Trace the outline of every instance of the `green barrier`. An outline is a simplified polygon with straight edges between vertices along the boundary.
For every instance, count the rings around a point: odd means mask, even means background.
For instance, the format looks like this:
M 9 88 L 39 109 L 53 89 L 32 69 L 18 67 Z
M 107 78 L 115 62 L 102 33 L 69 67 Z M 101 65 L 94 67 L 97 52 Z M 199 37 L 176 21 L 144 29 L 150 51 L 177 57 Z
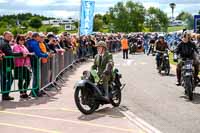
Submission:
M 1 62 L 0 60 L 0 85 L 1 89 L 0 90 L 0 94 L 7 94 L 11 92 L 17 92 L 24 93 L 27 91 L 31 91 L 33 96 L 37 96 L 35 92 L 39 91 L 40 85 L 40 60 L 38 57 L 34 56 L 26 57 L 27 58 L 21 57 L 5 56 Z M 26 65 L 26 62 L 29 62 L 30 60 L 30 65 Z

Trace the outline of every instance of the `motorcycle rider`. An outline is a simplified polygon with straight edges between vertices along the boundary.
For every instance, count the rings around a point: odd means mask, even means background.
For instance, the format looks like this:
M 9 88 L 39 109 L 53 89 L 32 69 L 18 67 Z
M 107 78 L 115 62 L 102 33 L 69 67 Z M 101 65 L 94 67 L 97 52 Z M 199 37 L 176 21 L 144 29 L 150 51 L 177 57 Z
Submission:
M 103 87 L 105 91 L 105 98 L 108 102 L 109 100 L 109 82 L 111 81 L 112 75 L 112 71 L 114 64 L 112 54 L 108 52 L 106 45 L 107 44 L 103 41 L 101 41 L 96 45 L 98 53 L 95 57 L 94 64 L 92 67 L 92 69 L 96 69 L 99 77 L 102 77 L 103 85 Z
M 157 41 L 155 47 L 156 45 L 156 51 L 158 51 L 165 52 L 168 48 L 169 50 L 169 48 L 166 41 L 164 40 L 164 36 L 159 36 L 159 40 Z M 161 59 L 162 53 L 157 52 L 156 58 L 157 70 L 159 68 L 161 61 Z
M 194 64 L 195 73 L 194 77 L 195 79 L 195 83 L 197 83 L 198 76 L 199 70 L 199 66 L 198 62 L 195 57 L 195 52 L 198 53 L 198 50 L 196 46 L 191 40 L 190 33 L 189 35 L 186 31 L 184 34 L 183 32 L 183 36 L 182 40 L 175 51 L 177 55 L 180 55 L 180 60 L 178 62 L 176 71 L 177 75 L 177 81 L 176 85 L 180 86 L 181 84 L 181 69 L 183 65 L 183 60 L 188 59 L 192 59 L 194 61 L 193 66 Z

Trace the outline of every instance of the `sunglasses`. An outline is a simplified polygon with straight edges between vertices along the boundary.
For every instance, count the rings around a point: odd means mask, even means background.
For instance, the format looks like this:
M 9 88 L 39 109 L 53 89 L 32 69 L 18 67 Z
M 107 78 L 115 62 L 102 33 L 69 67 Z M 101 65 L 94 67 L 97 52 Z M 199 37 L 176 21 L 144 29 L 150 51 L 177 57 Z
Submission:
M 25 41 L 25 39 L 20 39 L 20 41 Z

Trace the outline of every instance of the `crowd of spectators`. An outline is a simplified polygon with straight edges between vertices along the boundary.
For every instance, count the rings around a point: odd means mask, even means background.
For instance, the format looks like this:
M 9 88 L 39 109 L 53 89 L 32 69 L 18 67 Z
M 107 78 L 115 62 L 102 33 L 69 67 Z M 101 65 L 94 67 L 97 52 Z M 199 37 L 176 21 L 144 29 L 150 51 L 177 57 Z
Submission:
M 108 35 L 102 34 L 98 34 L 86 36 L 82 36 L 72 35 L 66 32 L 56 35 L 52 33 L 42 33 L 34 32 L 30 31 L 25 34 L 20 34 L 14 37 L 11 32 L 7 31 L 0 37 L 0 75 L 1 92 L 3 92 L 2 96 L 2 100 L 14 100 L 14 98 L 9 95 L 10 90 L 11 90 L 14 79 L 18 81 L 18 87 L 20 90 L 20 98 L 25 98 L 37 96 L 41 97 L 43 94 L 40 90 L 38 83 L 39 79 L 38 70 L 43 68 L 38 67 L 39 65 L 38 59 L 40 59 L 43 64 L 47 63 L 49 58 L 53 57 L 56 54 L 62 54 L 66 51 L 71 51 L 76 58 L 89 57 L 94 58 L 97 53 L 97 48 L 96 50 L 95 44 L 99 41 L 106 41 L 109 52 L 115 52 L 120 50 L 121 46 L 120 42 L 122 35 L 120 34 L 112 34 Z M 27 89 L 30 85 L 32 79 L 33 79 L 32 84 L 32 88 L 37 88 L 33 90 L 35 91 L 27 95 Z

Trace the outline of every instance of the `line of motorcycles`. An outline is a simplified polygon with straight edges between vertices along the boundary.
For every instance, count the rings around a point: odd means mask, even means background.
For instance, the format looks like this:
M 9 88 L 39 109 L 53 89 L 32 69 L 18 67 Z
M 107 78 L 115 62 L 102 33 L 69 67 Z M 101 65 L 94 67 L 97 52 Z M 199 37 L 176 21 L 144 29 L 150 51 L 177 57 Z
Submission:
M 186 60 L 182 60 L 183 64 L 182 68 L 181 69 L 181 86 L 185 89 L 185 93 L 188 97 L 190 101 L 192 101 L 194 97 L 194 93 L 195 88 L 200 80 L 198 78 L 197 80 L 199 81 L 194 81 L 196 80 L 194 74 L 193 60 L 189 59 L 184 59 Z M 160 58 L 160 63 L 158 68 L 158 72 L 161 73 L 163 70 L 166 76 L 170 74 L 170 64 L 168 51 L 163 52 L 161 51 L 157 51 L 155 50 L 153 45 L 150 45 L 150 53 L 154 56 L 159 53 L 161 55 Z M 178 62 L 178 58 L 180 58 L 174 52 L 173 55 L 173 60 L 176 62 Z

